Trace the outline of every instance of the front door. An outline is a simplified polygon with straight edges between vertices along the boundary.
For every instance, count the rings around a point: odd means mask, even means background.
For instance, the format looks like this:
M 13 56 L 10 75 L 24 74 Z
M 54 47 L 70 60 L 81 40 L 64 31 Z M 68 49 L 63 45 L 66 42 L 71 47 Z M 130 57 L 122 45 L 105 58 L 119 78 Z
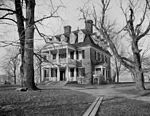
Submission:
M 65 69 L 60 69 L 60 81 L 65 81 Z

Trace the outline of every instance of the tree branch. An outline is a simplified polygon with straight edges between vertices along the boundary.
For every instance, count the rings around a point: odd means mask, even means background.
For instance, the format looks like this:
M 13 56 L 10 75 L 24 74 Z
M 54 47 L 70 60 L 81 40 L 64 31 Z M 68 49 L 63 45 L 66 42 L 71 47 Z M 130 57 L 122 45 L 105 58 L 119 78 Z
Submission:
M 142 38 L 147 34 L 148 34 L 148 33 L 150 30 L 150 21 L 149 23 L 146 30 L 140 35 L 137 37 L 137 41 L 138 41 Z
M 54 16 L 59 9 L 59 8 L 63 6 L 59 6 L 56 8 L 57 9 L 53 11 L 50 15 L 37 20 L 33 23 L 36 23 L 42 21 L 49 18 L 57 18 L 61 16 Z
M 6 20 L 9 20 L 17 24 L 17 21 L 13 20 L 15 19 L 8 18 L 4 17 L 6 18 L 0 18 L 0 20 L 4 20 L 2 19 Z
M 10 15 L 13 15 L 15 13 L 7 13 L 1 17 L 0 18 L 4 18 Z
M 5 8 L 0 8 L 1 11 L 6 11 L 14 13 L 16 13 L 16 11 L 11 9 Z
M 142 25 L 145 19 L 147 9 L 148 5 L 147 2 L 146 4 L 143 15 L 139 24 L 137 24 L 135 29 L 136 31 L 141 31 L 139 29 L 141 25 Z M 139 32 L 136 34 L 138 35 Z

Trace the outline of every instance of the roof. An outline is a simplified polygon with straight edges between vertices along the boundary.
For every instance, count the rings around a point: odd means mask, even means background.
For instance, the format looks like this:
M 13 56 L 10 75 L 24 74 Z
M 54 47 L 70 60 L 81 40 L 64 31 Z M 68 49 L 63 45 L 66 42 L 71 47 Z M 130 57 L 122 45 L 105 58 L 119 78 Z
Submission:
M 68 39 L 67 42 L 68 44 L 73 46 L 77 48 L 89 45 L 94 47 L 103 51 L 109 55 L 111 56 L 110 52 L 105 49 L 101 47 L 97 44 L 95 44 L 93 39 L 92 39 L 91 35 L 95 35 L 98 37 L 100 36 L 97 36 L 96 33 L 89 33 L 85 30 L 87 29 L 81 29 L 81 30 L 77 30 L 70 32 L 73 33 L 74 33 L 77 37 L 76 42 L 75 40 L 75 44 L 70 44 L 69 41 L 70 37 L 69 39 L 70 33 L 66 33 L 60 34 L 53 37 L 57 37 L 56 38 L 59 42 L 60 40 L 61 35 L 63 35 Z M 78 38 L 77 34 L 78 36 L 78 32 L 81 31 L 85 34 L 85 36 L 84 40 L 85 41 L 78 43 Z

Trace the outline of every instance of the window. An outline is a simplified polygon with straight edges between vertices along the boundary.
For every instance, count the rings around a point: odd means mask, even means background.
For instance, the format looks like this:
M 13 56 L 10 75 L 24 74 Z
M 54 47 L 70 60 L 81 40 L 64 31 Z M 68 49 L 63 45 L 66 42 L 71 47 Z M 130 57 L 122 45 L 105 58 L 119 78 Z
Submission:
M 82 50 L 82 57 L 84 60 L 85 56 L 85 52 L 86 51 Z
M 106 78 L 108 78 L 108 71 L 106 69 Z
M 102 53 L 101 57 L 101 61 L 104 62 L 104 55 Z
M 101 68 L 96 68 L 96 74 L 100 75 L 101 73 Z
M 81 76 L 85 76 L 85 68 L 81 68 L 83 69 L 81 70 L 82 72 L 81 71 Z
M 96 51 L 95 52 L 95 60 L 101 61 L 100 60 L 100 53 Z
M 70 76 L 73 77 L 74 77 L 74 68 L 70 68 Z
M 57 69 L 55 68 L 51 68 L 51 77 L 57 77 Z
M 96 61 L 96 56 L 97 54 L 95 50 L 95 52 L 95 59 Z
M 100 53 L 96 51 L 95 52 L 95 60 L 100 60 Z
M 49 77 L 49 70 L 50 69 L 46 68 L 44 70 L 44 77 Z
M 48 60 L 46 55 L 43 55 L 43 61 L 47 61 Z
M 62 54 L 59 54 L 59 58 L 66 58 L 66 53 Z
M 97 58 L 99 57 L 99 53 L 97 51 L 96 54 L 96 60 L 100 60 Z
M 74 59 L 74 51 L 70 52 L 70 58 L 73 59 Z
M 105 69 L 103 67 L 103 76 L 105 76 Z
M 100 61 L 100 53 L 98 53 L 98 61 Z
M 80 52 L 76 51 L 76 59 L 79 59 L 79 53 Z
M 56 59 L 56 54 L 51 55 L 53 56 L 53 60 Z
M 105 61 L 107 64 L 107 57 L 105 55 Z
M 79 60 L 82 60 L 82 51 L 78 51 Z
M 79 70 L 80 69 L 76 68 L 76 72 L 77 76 L 76 74 L 77 78 L 79 75 Z

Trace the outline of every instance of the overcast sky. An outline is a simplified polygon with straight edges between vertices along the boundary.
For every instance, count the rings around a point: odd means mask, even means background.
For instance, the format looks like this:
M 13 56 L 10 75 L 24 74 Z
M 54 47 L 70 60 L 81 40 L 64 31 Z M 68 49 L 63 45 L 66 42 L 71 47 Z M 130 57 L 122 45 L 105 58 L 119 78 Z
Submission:
M 63 33 L 63 27 L 66 25 L 71 25 L 72 29 L 72 30 L 76 30 L 77 28 L 81 29 L 84 28 L 84 21 L 78 19 L 82 17 L 82 16 L 79 10 L 81 8 L 83 8 L 83 6 L 88 7 L 90 8 L 93 5 L 97 7 L 98 6 L 99 8 L 100 4 L 100 0 L 53 0 L 53 3 L 54 7 L 61 5 L 65 7 L 64 8 L 60 8 L 58 12 L 58 14 L 62 19 L 63 20 L 57 19 L 48 19 L 44 21 L 42 27 L 40 24 L 39 26 L 40 31 L 46 34 L 47 35 L 54 35 L 58 34 Z M 112 0 L 109 11 L 109 17 L 112 21 L 116 20 L 117 26 L 118 29 L 124 25 L 125 25 L 125 21 L 124 17 L 120 8 L 119 0 Z M 0 25 L 0 40 L 18 40 L 17 30 L 16 26 Z M 43 15 L 47 15 L 51 10 L 50 5 L 50 0 L 35 0 L 39 3 L 36 3 L 36 11 L 35 15 L 36 19 L 37 19 L 43 16 Z M 4 55 L 7 55 L 6 50 L 5 52 L 4 48 L 0 48 L 1 52 L 0 56 L 0 60 L 1 62 L 4 57 Z M 44 42 L 40 37 L 35 34 L 35 39 L 36 43 L 40 44 Z M 129 4 L 126 4 L 126 1 L 122 1 L 125 3 L 123 3 L 124 7 Z

